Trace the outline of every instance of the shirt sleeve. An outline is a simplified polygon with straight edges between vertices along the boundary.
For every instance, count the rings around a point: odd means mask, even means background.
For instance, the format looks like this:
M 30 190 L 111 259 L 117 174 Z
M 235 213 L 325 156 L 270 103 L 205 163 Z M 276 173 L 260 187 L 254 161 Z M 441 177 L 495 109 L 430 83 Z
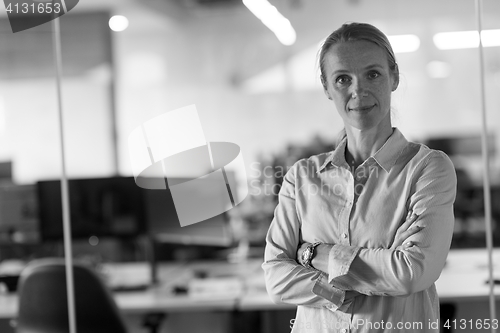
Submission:
M 265 273 L 266 286 L 268 293 L 274 302 L 325 308 L 335 312 L 342 306 L 345 296 L 345 291 L 339 289 L 328 283 L 327 274 L 314 269 L 306 268 L 296 262 L 296 254 L 300 238 L 300 230 L 301 224 L 298 217 L 295 202 L 295 179 L 299 161 L 285 175 L 279 194 L 279 202 L 275 210 L 275 214 L 266 237 L 265 259 L 262 267 Z
M 333 246 L 329 254 L 328 271 L 328 282 L 334 286 L 347 290 L 354 290 L 366 295 L 393 296 L 405 296 L 429 288 L 438 278 L 443 268 L 450 247 L 454 224 L 453 205 L 456 193 L 456 175 L 452 162 L 443 152 L 433 151 L 424 162 L 424 166 L 416 177 L 412 177 L 412 185 L 408 201 L 409 209 L 419 216 L 415 224 L 426 228 L 407 238 L 417 245 L 405 250 L 400 246 L 394 250 L 388 249 L 376 249 L 362 248 L 337 244 Z

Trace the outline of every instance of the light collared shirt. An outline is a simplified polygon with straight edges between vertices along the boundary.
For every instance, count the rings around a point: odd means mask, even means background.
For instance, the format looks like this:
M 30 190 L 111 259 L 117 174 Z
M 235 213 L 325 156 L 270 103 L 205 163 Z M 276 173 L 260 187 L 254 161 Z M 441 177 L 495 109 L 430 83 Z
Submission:
M 453 207 L 456 191 L 456 175 L 452 162 L 443 152 L 430 149 L 424 145 L 408 142 L 398 129 L 394 129 L 392 134 L 381 148 L 354 171 L 345 161 L 346 137 L 333 152 L 316 155 L 299 161 L 286 173 L 279 195 L 279 202 L 266 238 L 265 261 L 262 266 L 265 272 L 267 291 L 274 301 L 298 305 L 296 318 L 292 320 L 293 332 L 356 332 L 439 332 L 439 301 L 434 283 L 441 273 L 450 247 L 454 224 Z M 304 242 L 311 243 L 318 242 L 334 244 L 329 253 L 328 273 L 304 267 L 296 262 L 297 248 Z M 414 225 L 426 227 L 407 239 L 416 245 L 406 249 L 401 246 L 390 250 L 398 229 L 405 219 L 409 210 L 419 215 Z

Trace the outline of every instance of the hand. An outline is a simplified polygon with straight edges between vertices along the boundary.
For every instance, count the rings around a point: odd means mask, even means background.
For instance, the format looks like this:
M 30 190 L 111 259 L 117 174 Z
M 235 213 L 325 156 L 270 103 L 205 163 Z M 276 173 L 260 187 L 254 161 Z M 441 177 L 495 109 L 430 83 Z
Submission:
M 418 216 L 410 211 L 406 217 L 406 221 L 398 228 L 394 241 L 390 248 L 393 250 L 402 245 L 403 249 L 407 249 L 415 245 L 412 241 L 405 242 L 409 237 L 415 234 L 425 228 L 421 226 L 417 226 L 409 227 L 417 220 Z

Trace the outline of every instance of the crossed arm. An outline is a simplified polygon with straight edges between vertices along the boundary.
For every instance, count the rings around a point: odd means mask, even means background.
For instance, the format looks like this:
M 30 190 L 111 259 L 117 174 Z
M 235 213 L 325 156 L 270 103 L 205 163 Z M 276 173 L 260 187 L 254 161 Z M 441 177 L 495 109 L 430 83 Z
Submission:
M 394 240 L 389 249 L 394 251 L 401 247 L 402 249 L 407 250 L 416 245 L 414 241 L 407 241 L 410 237 L 425 228 L 424 226 L 413 225 L 419 216 L 409 211 L 405 220 L 398 229 Z M 328 270 L 329 256 L 333 248 L 334 244 L 320 244 L 316 246 L 311 264 L 314 268 L 328 275 Z M 302 261 L 302 253 L 310 243 L 302 243 L 297 251 L 296 261 L 301 264 L 304 265 Z M 353 290 L 346 290 L 344 300 L 345 301 L 349 300 L 357 296 L 362 295 L 358 292 Z
M 400 227 L 390 248 L 385 249 L 379 248 L 375 249 L 335 244 L 323 244 L 318 246 L 316 256 L 311 263 L 315 269 L 305 268 L 295 261 L 305 245 L 300 243 L 300 225 L 295 210 L 290 208 L 295 206 L 294 187 L 295 176 L 293 167 L 285 178 L 280 195 L 280 202 L 275 212 L 275 216 L 266 239 L 267 243 L 263 268 L 265 272 L 268 292 L 274 301 L 314 307 L 324 307 L 334 311 L 348 303 L 349 299 L 358 295 L 403 296 L 428 288 L 438 278 L 444 264 L 449 247 L 453 228 L 452 204 L 454 199 L 456 182 L 453 167 L 450 161 L 441 155 L 436 155 L 436 160 L 430 162 L 429 166 L 417 181 L 416 189 L 411 195 L 409 209 L 419 215 L 409 217 Z M 415 222 L 426 229 L 409 227 Z M 431 195 L 424 194 L 435 188 Z
M 405 250 L 407 250 L 416 245 L 414 241 L 407 240 L 413 235 L 425 228 L 425 226 L 413 225 L 419 216 L 409 211 L 405 220 L 398 229 L 394 240 L 389 249 L 394 251 L 400 247 Z M 315 268 L 327 274 L 328 272 L 328 263 L 329 255 L 332 250 L 334 244 L 329 244 L 323 243 L 318 245 L 317 245 L 314 251 L 314 255 L 310 264 Z M 302 253 L 310 243 L 302 243 L 298 249 L 296 258 L 297 262 L 303 265 L 302 258 Z

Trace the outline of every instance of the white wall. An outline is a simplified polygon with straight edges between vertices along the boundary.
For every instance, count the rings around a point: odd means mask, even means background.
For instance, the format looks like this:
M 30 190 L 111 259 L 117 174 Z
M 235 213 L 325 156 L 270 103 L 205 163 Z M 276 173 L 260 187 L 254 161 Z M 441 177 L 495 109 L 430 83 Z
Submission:
M 286 47 L 242 6 L 232 9 L 198 10 L 193 14 L 180 18 L 166 11 L 153 10 L 137 1 L 119 2 L 100 2 L 99 6 L 129 17 L 130 27 L 123 32 L 113 34 L 114 57 L 117 71 L 117 104 L 119 147 L 119 173 L 131 175 L 127 144 L 127 135 L 144 121 L 162 113 L 191 104 L 196 104 L 208 141 L 231 141 L 241 146 L 247 167 L 258 159 L 282 150 L 288 142 L 303 143 L 318 134 L 332 140 L 342 124 L 332 104 L 324 96 L 318 83 L 314 51 L 322 38 L 345 21 L 367 21 L 378 26 L 389 35 L 410 33 L 417 34 L 423 43 L 417 52 L 397 55 L 402 75 L 401 85 L 394 96 L 394 124 L 402 129 L 408 138 L 420 140 L 432 136 L 478 133 L 480 129 L 479 69 L 476 50 L 438 51 L 432 43 L 432 34 L 443 31 L 475 29 L 474 6 L 469 0 L 415 1 L 378 0 L 354 2 L 342 1 L 301 1 L 299 6 L 292 6 L 286 1 L 273 1 L 296 27 L 298 38 L 296 45 Z M 39 129 L 42 125 L 54 136 L 52 118 L 30 111 L 41 105 L 54 105 L 46 84 L 34 80 L 16 83 L 5 82 L 1 91 L 7 116 L 6 131 L 0 134 L 8 143 L 0 148 L 0 158 L 14 158 L 18 180 L 30 181 L 38 177 L 57 174 L 57 154 L 54 141 L 47 142 Z M 95 82 L 89 85 L 87 77 L 67 82 L 68 122 L 82 124 L 82 129 L 69 131 L 80 140 L 97 140 L 89 146 L 94 149 L 74 152 L 68 147 L 70 171 L 74 174 L 105 175 L 112 172 L 110 156 L 110 137 L 106 132 L 109 103 L 105 90 L 99 91 Z M 497 143 L 500 148 L 499 98 L 500 78 L 499 47 L 486 49 L 487 89 L 489 126 L 497 135 Z M 499 28 L 500 4 L 494 0 L 484 0 L 484 29 Z M 426 72 L 426 66 L 432 59 L 450 63 L 452 73 L 447 79 L 431 79 Z M 42 91 L 45 97 L 13 103 L 19 99 L 22 89 Z M 250 92 L 249 83 L 260 76 L 261 93 Z M 18 125 L 27 121 L 18 119 L 31 119 L 35 129 Z M 74 10 L 90 10 L 91 2 L 77 6 Z M 93 118 L 93 125 L 86 126 L 82 114 Z M 265 77 L 263 85 L 262 74 L 267 72 L 278 73 Z M 67 138 L 79 147 L 78 140 Z M 72 94 L 77 89 L 85 94 Z M 26 138 L 36 136 L 29 143 Z
M 182 22 L 159 15 L 150 16 L 151 24 L 135 28 L 132 21 L 130 29 L 116 35 L 118 68 L 123 80 L 119 81 L 120 147 L 120 171 L 130 173 L 126 143 L 126 134 L 146 119 L 185 105 L 196 104 L 204 127 L 206 138 L 212 141 L 231 141 L 241 145 L 247 166 L 256 161 L 260 153 L 265 156 L 283 150 L 288 142 L 302 143 L 316 134 L 332 139 L 343 125 L 331 102 L 327 101 L 318 82 L 315 54 L 319 41 L 328 33 L 345 21 L 367 21 L 378 25 L 389 35 L 410 33 L 419 35 L 422 42 L 420 49 L 413 53 L 397 54 L 402 76 L 400 87 L 394 96 L 394 122 L 410 139 L 421 140 L 434 136 L 476 134 L 480 132 L 480 103 L 478 50 L 439 51 L 432 43 L 432 37 L 436 32 L 475 29 L 474 8 L 469 1 L 413 2 L 380 0 L 376 1 L 360 1 L 358 6 L 349 5 L 345 2 L 306 2 L 294 9 L 286 6 L 286 2 L 275 2 L 297 27 L 298 41 L 295 46 L 285 47 L 255 18 L 245 10 L 205 11 L 194 20 Z M 488 125 L 497 134 L 497 144 L 500 148 L 500 127 L 498 94 L 500 66 L 497 60 L 500 47 L 486 49 Z M 500 28 L 497 18 L 500 14 L 500 7 L 497 2 L 485 1 L 484 29 Z M 431 79 L 426 71 L 427 64 L 433 60 L 448 62 L 452 72 L 448 78 Z M 157 67 L 162 74 L 156 73 L 145 61 L 130 61 L 140 55 L 162 65 Z M 138 73 L 135 78 L 127 73 Z M 249 81 L 254 83 L 249 90 Z

